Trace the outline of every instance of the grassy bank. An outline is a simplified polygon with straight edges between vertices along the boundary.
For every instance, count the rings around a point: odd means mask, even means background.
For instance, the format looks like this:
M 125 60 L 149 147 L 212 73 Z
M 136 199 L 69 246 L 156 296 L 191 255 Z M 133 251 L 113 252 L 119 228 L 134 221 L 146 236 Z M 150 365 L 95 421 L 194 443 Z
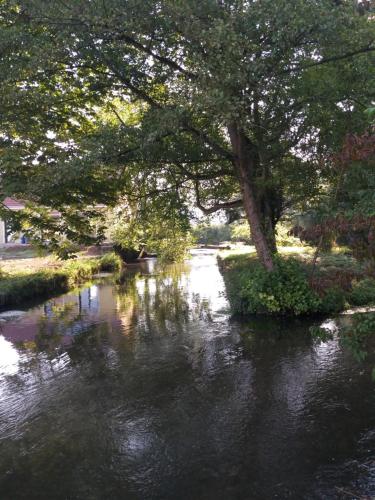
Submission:
M 226 252 L 219 256 L 219 263 L 225 282 L 228 296 L 233 312 L 239 314 L 281 314 L 285 315 L 324 314 L 338 312 L 352 306 L 369 305 L 375 304 L 375 280 L 371 271 L 362 263 L 343 251 L 338 250 L 329 254 L 321 255 L 313 267 L 313 249 L 307 247 L 295 248 L 280 248 L 280 254 L 275 261 L 275 270 L 271 273 L 266 272 L 260 265 L 253 249 L 249 248 L 231 252 Z
M 21 271 L 17 269 L 14 271 L 8 268 L 2 275 L 0 281 L 0 306 L 13 306 L 34 298 L 47 296 L 56 293 L 61 293 L 66 291 L 78 284 L 90 279 L 98 272 L 110 272 L 120 269 L 120 260 L 114 253 L 110 253 L 98 258 L 83 258 L 58 264 L 34 271 Z

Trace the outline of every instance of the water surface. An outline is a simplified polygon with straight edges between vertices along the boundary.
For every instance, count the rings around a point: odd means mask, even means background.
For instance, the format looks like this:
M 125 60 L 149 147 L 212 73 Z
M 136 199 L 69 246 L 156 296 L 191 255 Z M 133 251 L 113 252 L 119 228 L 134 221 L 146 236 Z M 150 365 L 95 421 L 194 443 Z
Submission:
M 241 322 L 231 318 L 214 252 L 197 251 L 186 264 L 160 268 L 153 260 L 129 271 L 120 283 L 103 280 L 82 290 L 49 301 L 1 324 L 0 341 L 0 500 L 43 499 L 269 499 L 273 498 L 320 499 L 375 497 L 375 392 L 369 373 L 374 360 L 360 367 L 335 339 L 323 345 L 314 341 L 308 331 L 311 321 L 256 319 Z

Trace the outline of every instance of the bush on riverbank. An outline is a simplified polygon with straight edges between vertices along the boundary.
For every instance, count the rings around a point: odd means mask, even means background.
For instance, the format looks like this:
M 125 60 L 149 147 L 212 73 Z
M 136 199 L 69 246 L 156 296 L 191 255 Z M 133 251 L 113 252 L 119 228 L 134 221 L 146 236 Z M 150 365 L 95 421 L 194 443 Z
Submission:
M 123 264 L 121 258 L 114 252 L 109 252 L 111 253 L 104 254 L 100 259 L 100 271 L 105 272 L 113 272 L 118 271 L 122 268 Z
M 375 303 L 375 280 L 364 276 L 359 264 L 352 262 L 351 257 L 337 256 L 331 256 L 321 259 L 317 266 L 313 279 L 311 279 L 311 258 L 307 262 L 303 259 L 296 257 L 276 256 L 275 261 L 275 270 L 269 274 L 259 263 L 255 254 L 230 254 L 219 259 L 219 263 L 225 282 L 228 296 L 233 312 L 239 314 L 271 314 L 294 315 L 321 313 L 336 313 L 351 305 L 367 305 Z
M 353 283 L 352 290 L 350 296 L 350 301 L 352 305 L 360 306 L 367 305 L 371 303 L 375 303 L 375 279 L 371 278 L 367 278 Z
M 275 259 L 275 270 L 271 273 L 267 272 L 256 259 L 246 259 L 242 256 L 236 261 L 232 259 L 230 266 L 222 265 L 229 299 L 234 312 L 241 314 L 286 314 L 297 315 L 318 311 L 320 304 L 320 298 L 309 286 L 301 264 L 293 258 L 283 259 L 279 257 Z
M 90 279 L 95 274 L 101 271 L 116 271 L 120 269 L 120 261 L 115 254 L 107 254 L 100 258 L 82 259 L 71 261 L 56 269 L 48 269 L 27 274 L 23 273 L 4 275 L 0 280 L 0 306 L 6 306 L 18 304 L 34 298 L 46 296 L 52 293 L 61 293 L 66 291 L 78 284 Z

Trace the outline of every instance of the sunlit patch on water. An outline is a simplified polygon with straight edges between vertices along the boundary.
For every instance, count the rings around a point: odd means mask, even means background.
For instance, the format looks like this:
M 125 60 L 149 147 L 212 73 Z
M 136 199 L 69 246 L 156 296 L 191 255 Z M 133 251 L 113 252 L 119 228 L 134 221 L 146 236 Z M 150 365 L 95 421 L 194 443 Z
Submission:
M 329 319 L 325 321 L 319 326 L 324 329 L 329 331 L 333 333 L 337 332 L 339 329 L 339 328 L 335 320 Z
M 10 375 L 16 373 L 18 370 L 18 364 L 20 356 L 13 344 L 5 339 L 1 334 L 0 337 L 0 377 L 4 375 Z

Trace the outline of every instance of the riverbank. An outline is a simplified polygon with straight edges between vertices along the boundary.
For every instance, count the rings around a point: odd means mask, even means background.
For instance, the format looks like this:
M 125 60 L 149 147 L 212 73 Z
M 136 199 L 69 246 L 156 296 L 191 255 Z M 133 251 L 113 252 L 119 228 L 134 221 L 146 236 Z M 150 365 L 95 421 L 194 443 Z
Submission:
M 314 265 L 314 250 L 308 247 L 292 247 L 280 248 L 276 259 L 274 272 L 268 273 L 260 266 L 253 247 L 244 247 L 238 250 L 224 252 L 218 256 L 219 266 L 224 278 L 228 297 L 233 313 L 242 315 L 251 314 L 273 314 L 292 315 L 337 313 L 353 306 L 366 306 L 375 304 L 375 278 L 364 263 L 360 262 L 340 248 L 329 254 L 321 254 Z
M 99 257 L 82 257 L 66 262 L 58 260 L 52 257 L 47 257 L 27 259 L 33 261 L 28 263 L 24 261 L 12 266 L 12 260 L 6 263 L 2 262 L 0 285 L 0 306 L 3 307 L 16 305 L 28 300 L 40 297 L 46 297 L 53 294 L 66 292 L 73 287 L 90 279 L 97 273 L 102 272 L 113 272 L 119 270 L 121 265 L 120 260 L 114 253 L 109 253 Z

